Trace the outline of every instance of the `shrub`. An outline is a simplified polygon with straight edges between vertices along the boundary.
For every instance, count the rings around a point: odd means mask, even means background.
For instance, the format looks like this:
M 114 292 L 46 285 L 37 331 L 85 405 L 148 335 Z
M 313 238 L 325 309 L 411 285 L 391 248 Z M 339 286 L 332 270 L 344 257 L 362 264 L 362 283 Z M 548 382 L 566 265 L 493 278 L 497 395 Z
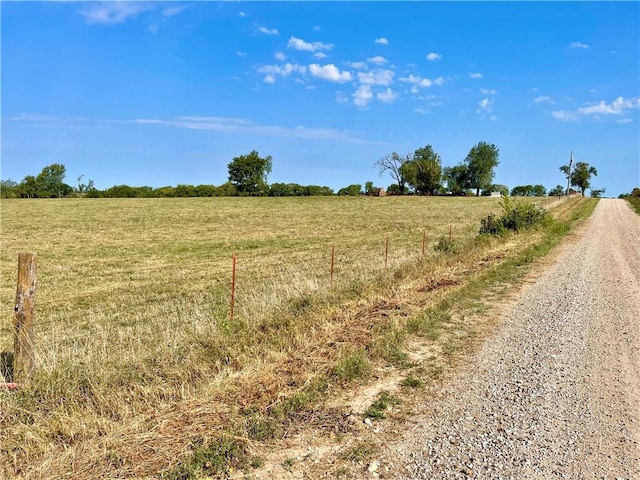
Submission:
M 542 222 L 546 217 L 546 212 L 543 208 L 536 204 L 517 202 L 511 201 L 508 196 L 504 195 L 501 204 L 504 212 L 499 216 L 492 214 L 481 220 L 480 234 L 501 235 L 509 230 L 517 232 L 531 227 Z

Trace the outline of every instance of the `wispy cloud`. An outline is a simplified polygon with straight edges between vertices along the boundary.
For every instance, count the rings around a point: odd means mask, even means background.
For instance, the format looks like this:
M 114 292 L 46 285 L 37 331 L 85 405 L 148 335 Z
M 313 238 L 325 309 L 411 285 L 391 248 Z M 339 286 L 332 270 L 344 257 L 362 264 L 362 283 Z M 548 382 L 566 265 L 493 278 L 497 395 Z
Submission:
M 497 93 L 498 92 L 494 89 L 491 89 L 481 88 L 480 91 L 483 95 L 496 95 Z
M 389 62 L 388 61 L 388 60 L 382 56 L 376 56 L 368 58 L 367 57 L 367 62 L 372 63 L 378 65 L 382 65 Z
M 321 59 L 326 58 L 327 56 L 325 53 L 321 52 L 315 52 L 313 55 L 314 58 Z
M 279 33 L 277 29 L 276 28 L 270 29 L 264 26 L 257 24 L 255 25 L 258 31 L 259 32 L 266 35 L 279 35 Z
M 588 49 L 589 47 L 589 45 L 581 42 L 572 42 L 569 46 L 572 48 Z
M 470 72 L 469 74 L 469 78 L 474 79 L 479 79 L 483 77 L 482 73 L 476 72 Z
M 152 3 L 142 2 L 109 1 L 111 2 L 101 2 L 88 4 L 84 8 L 80 10 L 80 13 L 88 24 L 92 24 L 113 25 L 122 23 L 127 20 L 135 18 L 142 13 L 148 11 L 153 10 L 155 6 Z
M 411 92 L 415 94 L 419 92 L 419 88 L 426 88 L 430 87 L 434 85 L 441 86 L 444 82 L 444 77 L 439 77 L 433 80 L 411 74 L 407 77 L 402 77 L 398 79 L 402 82 L 408 83 L 412 85 Z
M 128 123 L 143 125 L 152 125 L 204 131 L 230 133 L 249 133 L 270 136 L 323 140 L 341 141 L 355 143 L 364 143 L 364 141 L 352 135 L 349 131 L 326 128 L 306 127 L 302 126 L 288 127 L 273 125 L 257 125 L 246 119 L 231 117 L 182 116 L 169 120 L 144 118 L 134 120 Z
M 543 103 L 554 104 L 556 103 L 554 99 L 550 96 L 538 96 L 532 100 L 535 103 Z
M 442 55 L 438 53 L 434 52 L 430 52 L 430 53 L 426 55 L 426 59 L 430 61 L 436 61 L 442 59 Z
M 172 17 L 177 15 L 186 9 L 189 8 L 189 5 L 181 5 L 179 6 L 169 7 L 162 10 L 162 15 L 165 17 Z
M 494 99 L 484 98 L 478 104 L 478 108 L 475 113 L 489 113 L 492 111 L 493 107 Z
M 257 72 L 265 74 L 264 82 L 272 84 L 275 83 L 276 77 L 285 77 L 290 75 L 293 73 L 299 73 L 304 75 L 307 71 L 307 68 L 305 66 L 296 64 L 287 63 L 282 65 L 264 65 L 257 68 Z
M 236 51 L 236 55 L 240 57 L 247 57 L 247 52 L 241 51 Z
M 591 116 L 598 119 L 604 116 L 611 116 L 621 115 L 630 110 L 640 108 L 640 98 L 632 98 L 626 99 L 620 96 L 610 103 L 605 101 L 601 101 L 595 104 L 585 106 L 573 111 L 569 111 L 561 110 L 552 112 L 553 118 L 563 121 L 577 121 L 582 118 Z
M 617 123 L 622 124 L 628 124 L 633 122 L 634 121 L 630 118 L 622 118 L 624 119 L 620 119 L 616 120 Z
M 329 50 L 333 48 L 333 44 L 326 44 L 322 42 L 314 42 L 310 43 L 298 38 L 291 36 L 288 42 L 288 48 L 291 48 L 297 50 L 315 52 L 321 50 Z
M 333 64 L 329 64 L 322 66 L 315 64 L 309 64 L 309 70 L 310 74 L 316 77 L 329 81 L 333 82 L 342 83 L 347 82 L 352 80 L 352 74 L 348 71 L 341 71 Z
M 394 71 L 383 69 L 379 69 L 374 71 L 366 72 L 358 72 L 357 75 L 358 79 L 361 84 L 386 86 L 391 84 L 395 75 Z
M 274 58 L 279 61 L 283 61 L 287 59 L 287 55 L 282 52 L 278 51 L 276 51 L 274 55 Z
M 360 62 L 353 62 L 349 65 L 353 68 L 358 69 L 365 69 L 369 66 L 365 63 L 367 62 L 358 61 Z
M 391 104 L 392 103 L 399 97 L 398 93 L 391 90 L 391 88 L 387 88 L 386 90 L 382 92 L 378 92 L 376 96 L 377 99 L 385 103 Z
M 380 38 L 376 38 L 374 41 L 374 43 L 379 44 L 386 45 L 390 44 L 389 43 L 388 39 L 382 37 Z

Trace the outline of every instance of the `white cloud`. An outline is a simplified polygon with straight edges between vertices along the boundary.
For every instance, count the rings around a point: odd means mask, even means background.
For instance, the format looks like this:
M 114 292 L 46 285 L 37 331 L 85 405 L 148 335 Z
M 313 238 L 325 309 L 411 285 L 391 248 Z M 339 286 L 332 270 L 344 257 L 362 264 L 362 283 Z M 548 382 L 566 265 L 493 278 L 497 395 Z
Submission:
M 378 65 L 382 65 L 388 62 L 389 61 L 385 58 L 381 56 L 374 56 L 376 57 L 367 58 L 367 62 L 372 63 Z
M 257 24 L 254 26 L 256 26 L 259 32 L 264 34 L 267 35 L 279 35 L 279 33 L 277 29 L 273 28 L 274 29 L 269 29 L 263 26 Z
M 326 80 L 339 83 L 343 83 L 352 80 L 351 72 L 347 71 L 341 71 L 333 64 L 329 64 L 322 66 L 315 64 L 311 64 L 309 67 L 309 72 L 314 76 Z
M 291 36 L 288 42 L 288 48 L 290 48 L 298 50 L 314 52 L 320 50 L 329 50 L 333 48 L 333 44 L 326 44 L 322 42 L 316 42 L 310 43 L 298 38 Z
M 287 63 L 283 65 L 264 65 L 258 68 L 257 67 L 257 72 L 265 74 L 264 82 L 274 84 L 277 76 L 285 77 L 290 75 L 293 73 L 306 74 L 307 70 L 306 66 L 295 64 Z
M 628 124 L 633 122 L 634 121 L 630 118 L 623 118 L 625 119 L 620 119 L 616 120 L 617 123 L 622 124 Z
M 388 39 L 382 37 L 374 40 L 374 43 L 379 44 L 386 45 L 390 44 L 389 43 Z
M 425 114 L 428 112 L 422 107 L 416 107 L 418 108 L 414 108 L 413 111 L 420 114 Z
M 478 79 L 483 77 L 482 73 L 476 72 L 472 72 L 468 74 L 471 79 Z
M 279 61 L 283 61 L 287 59 L 287 55 L 282 52 L 278 51 L 276 51 L 274 55 L 274 58 Z
M 572 48 L 576 48 L 587 49 L 589 48 L 589 45 L 581 42 L 572 42 L 569 46 Z
M 354 92 L 353 97 L 354 98 L 353 103 L 358 106 L 363 107 L 367 105 L 373 98 L 373 94 L 369 85 L 362 85 Z
M 242 11 L 240 11 L 239 14 L 240 17 L 246 17 L 246 13 Z
M 579 108 L 578 113 L 585 115 L 600 115 L 598 114 L 607 115 L 620 115 L 624 110 L 636 108 L 640 108 L 640 98 L 624 99 L 623 97 L 619 97 L 609 104 L 604 101 L 601 101 L 597 104 L 585 107 Z
M 427 54 L 426 59 L 430 61 L 436 61 L 442 59 L 442 55 L 438 53 L 433 52 L 429 52 L 431 53 Z
M 325 53 L 321 52 L 317 52 L 313 54 L 313 57 L 318 59 L 322 59 L 327 57 L 327 55 Z
M 349 65 L 353 68 L 358 69 L 363 69 L 367 68 L 367 64 L 364 62 L 353 62 Z
M 240 51 L 236 51 L 236 55 L 240 57 L 247 57 L 247 52 Z
M 498 92 L 494 89 L 489 89 L 481 88 L 480 91 L 483 95 L 496 95 L 497 93 Z
M 378 92 L 376 96 L 377 99 L 385 103 L 389 103 L 390 104 L 394 102 L 399 96 L 399 94 L 398 93 L 393 91 L 389 88 L 388 88 L 383 92 Z
M 88 24 L 92 24 L 113 25 L 121 23 L 129 19 L 135 18 L 141 13 L 152 10 L 154 6 L 153 4 L 144 2 L 117 2 L 102 2 L 90 4 L 80 11 L 80 13 Z
M 603 101 L 587 106 L 581 107 L 574 111 L 569 111 L 561 110 L 552 112 L 552 115 L 555 119 L 565 121 L 577 121 L 584 117 L 592 116 L 596 118 L 609 115 L 622 115 L 628 110 L 640 108 L 640 98 L 632 98 L 626 99 L 622 95 L 610 103 Z
M 433 80 L 411 74 L 407 77 L 401 77 L 399 80 L 403 82 L 408 83 L 412 85 L 411 92 L 415 94 L 419 92 L 419 88 L 426 88 L 430 87 L 434 85 L 441 86 L 444 82 L 444 77 L 439 77 Z
M 552 97 L 548 96 L 538 96 L 532 100 L 535 103 L 543 103 L 554 104 L 556 103 L 554 99 Z
M 493 110 L 493 105 L 494 99 L 485 98 L 478 103 L 479 108 L 476 111 L 476 113 L 489 113 Z
M 387 86 L 391 84 L 395 75 L 394 71 L 382 69 L 377 70 L 368 72 L 358 72 L 357 75 L 358 79 L 361 84 L 374 85 L 378 85 Z
M 314 25 L 313 30 L 317 32 L 321 31 L 321 27 L 319 26 L 315 26 Z
M 159 29 L 159 25 L 154 23 L 149 26 L 148 29 L 151 33 L 155 34 L 157 33 Z

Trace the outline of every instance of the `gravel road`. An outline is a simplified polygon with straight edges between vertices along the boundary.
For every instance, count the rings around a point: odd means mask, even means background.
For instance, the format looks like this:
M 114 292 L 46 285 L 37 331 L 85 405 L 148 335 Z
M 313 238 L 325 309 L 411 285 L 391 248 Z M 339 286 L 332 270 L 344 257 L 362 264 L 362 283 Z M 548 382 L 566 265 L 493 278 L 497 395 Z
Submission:
M 505 313 L 504 322 L 468 366 L 464 367 L 433 401 L 417 410 L 413 423 L 387 447 L 382 463 L 392 467 L 382 476 L 400 479 L 550 479 L 640 479 L 640 219 L 623 200 L 603 199 L 577 238 L 564 245 L 554 264 L 546 268 Z

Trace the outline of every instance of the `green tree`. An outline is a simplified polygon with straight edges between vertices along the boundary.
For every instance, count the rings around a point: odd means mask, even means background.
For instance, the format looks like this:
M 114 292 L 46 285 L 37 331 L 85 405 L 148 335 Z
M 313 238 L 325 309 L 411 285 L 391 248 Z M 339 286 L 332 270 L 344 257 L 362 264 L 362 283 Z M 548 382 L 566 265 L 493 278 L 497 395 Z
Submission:
M 371 181 L 367 181 L 365 184 L 364 191 L 365 195 L 370 196 L 374 195 L 375 191 L 375 187 L 373 182 Z
M 14 198 L 19 196 L 18 189 L 18 183 L 10 179 L 5 180 L 0 180 L 0 198 Z
M 260 157 L 257 151 L 253 150 L 247 155 L 236 157 L 228 164 L 229 180 L 235 187 L 239 195 L 262 195 L 268 193 L 267 175 L 272 172 L 272 156 Z
M 606 189 L 604 188 L 600 189 L 591 189 L 590 192 L 590 196 L 594 198 L 601 198 L 604 193 L 605 193 Z
M 495 145 L 484 142 L 480 142 L 472 147 L 464 162 L 467 166 L 469 187 L 476 189 L 476 196 L 479 196 L 481 189 L 485 188 L 491 184 L 494 177 L 494 169 L 499 163 L 499 150 Z
M 37 196 L 43 198 L 60 198 L 74 190 L 70 186 L 64 183 L 64 179 L 66 175 L 66 167 L 62 164 L 55 163 L 44 167 L 40 173 L 36 178 L 37 188 Z
M 405 177 L 407 181 L 416 192 L 416 193 L 433 195 L 441 189 L 442 171 L 441 160 L 439 156 L 433 149 L 430 144 L 424 147 L 417 149 L 414 153 L 411 159 L 406 162 L 403 166 Z
M 358 184 L 352 184 L 347 187 L 342 188 L 338 191 L 338 195 L 341 196 L 358 196 L 362 194 L 362 185 Z
M 565 190 L 563 186 L 561 185 L 557 185 L 557 186 L 550 190 L 549 189 L 548 195 L 551 196 L 561 196 L 565 194 Z
M 582 196 L 584 196 L 585 190 L 591 186 L 590 180 L 592 176 L 597 176 L 597 171 L 595 168 L 584 162 L 577 162 L 574 169 L 571 173 L 571 185 L 576 187 L 580 189 Z
M 452 167 L 446 167 L 443 172 L 443 177 L 447 185 L 447 189 L 454 195 L 464 195 L 466 191 L 470 186 L 468 178 L 468 167 L 464 164 L 460 164 Z
M 395 152 L 386 155 L 375 163 L 374 165 L 378 167 L 380 177 L 387 171 L 395 181 L 398 186 L 398 191 L 400 195 L 404 194 L 407 181 L 405 176 L 406 170 L 402 168 L 404 164 L 412 159 L 412 154 L 408 154 L 403 157 Z

